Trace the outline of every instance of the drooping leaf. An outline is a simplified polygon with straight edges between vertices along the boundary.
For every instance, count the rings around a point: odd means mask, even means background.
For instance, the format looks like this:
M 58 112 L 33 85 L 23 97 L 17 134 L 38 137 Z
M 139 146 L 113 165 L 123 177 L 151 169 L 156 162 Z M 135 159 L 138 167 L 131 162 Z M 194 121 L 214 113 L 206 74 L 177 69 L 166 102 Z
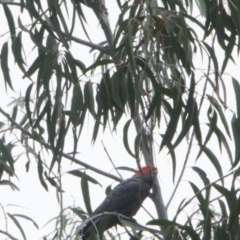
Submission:
M 84 91 L 84 99 L 87 107 L 91 114 L 94 116 L 96 115 L 95 110 L 95 101 L 93 93 L 93 85 L 91 81 L 89 81 L 85 84 Z
M 20 191 L 20 190 L 13 182 L 6 180 L 0 180 L 0 185 L 5 185 L 10 186 L 13 190 L 17 190 Z M 1 165 L 1 160 L 0 163 Z
M 200 240 L 200 238 L 196 232 L 191 227 L 182 225 L 175 222 L 163 219 L 155 219 L 157 220 L 153 220 L 147 223 L 147 225 L 155 225 L 168 227 L 169 226 L 176 226 L 181 229 L 186 231 L 191 238 L 195 240 Z
M 5 85 L 7 88 L 7 84 L 13 91 L 13 88 L 10 75 L 9 73 L 8 60 L 8 44 L 6 41 L 3 45 L 1 52 L 1 67 L 3 74 L 3 76 L 5 81 Z
M 20 231 L 24 240 L 27 240 L 25 233 L 21 225 L 15 217 L 15 216 L 9 213 L 7 213 L 7 214 L 17 227 Z
M 236 103 L 237 115 L 238 121 L 240 118 L 240 85 L 238 81 L 234 78 L 232 76 L 232 81 L 233 87 L 235 94 Z
M 23 49 L 22 42 L 22 36 L 21 32 L 16 36 L 18 37 L 15 37 L 12 43 L 12 50 L 14 57 L 15 61 L 18 65 L 19 67 L 22 71 L 22 72 L 26 73 L 25 66 L 24 68 L 25 63 L 23 59 L 22 52 L 22 47 Z
M 19 214 L 15 214 L 12 216 L 17 217 L 23 218 L 33 223 L 34 226 L 38 229 L 39 229 L 38 224 L 31 218 L 25 215 Z
M 32 83 L 32 85 L 31 83 L 27 89 L 25 97 L 25 101 L 27 114 L 29 121 L 29 122 L 32 127 L 33 123 L 32 118 L 32 113 L 30 109 L 31 98 L 30 97 L 32 88 L 34 83 Z
M 160 148 L 160 150 L 166 145 L 170 144 L 174 135 L 175 134 L 178 122 L 181 112 L 182 108 L 182 104 L 181 93 L 176 89 L 178 88 L 174 88 L 173 90 L 174 92 L 173 97 L 174 95 L 174 106 L 169 123 L 167 127 L 167 129 L 163 137 L 162 142 Z
M 135 158 L 135 156 L 132 152 L 129 146 L 128 139 L 128 130 L 131 123 L 131 120 L 128 120 L 124 127 L 123 132 L 123 141 L 125 148 L 130 155 L 134 158 Z
M 215 98 L 209 95 L 207 95 L 211 103 L 217 111 L 221 119 L 227 133 L 230 138 L 231 138 L 230 132 L 229 129 L 226 118 L 219 103 L 218 102 Z
M 8 162 L 11 169 L 11 172 L 14 172 L 14 162 L 15 162 L 11 154 L 7 148 L 4 144 L 2 140 L 0 138 L 0 151 L 5 160 Z
M 198 167 L 192 167 L 193 170 L 198 173 L 198 174 L 202 180 L 205 186 L 207 186 L 211 183 L 210 182 L 206 174 L 203 170 Z
M 240 144 L 240 120 L 234 115 L 233 115 L 231 123 L 232 127 L 233 136 L 235 148 L 235 153 L 234 162 L 232 166 L 233 169 L 239 162 L 240 160 L 240 146 L 239 148 Z
M 78 125 L 81 112 L 83 109 L 83 96 L 81 88 L 79 84 L 75 84 L 73 90 L 72 102 L 71 109 L 71 113 L 70 117 L 73 125 L 76 126 Z
M 7 4 L 2 4 L 4 11 L 5 15 L 7 19 L 8 24 L 10 31 L 12 42 L 16 36 L 16 29 L 13 16 L 12 13 L 12 11 L 10 9 Z
M 90 215 L 92 212 L 91 204 L 90 200 L 89 187 L 88 183 L 88 179 L 85 173 L 83 173 L 81 179 L 81 186 L 83 197 L 84 202 L 88 213 Z
M 90 182 L 94 184 L 100 184 L 98 185 L 102 186 L 99 182 L 90 176 L 83 172 L 79 170 L 70 170 L 72 171 L 68 171 L 67 173 L 72 175 L 78 177 L 82 178 L 84 174 L 85 179 Z
M 40 154 L 38 154 L 38 174 L 40 182 L 45 189 L 47 191 L 48 191 L 48 187 L 43 177 L 43 169 L 42 160 Z
M 208 148 L 209 147 L 203 146 L 202 148 L 203 152 L 207 155 L 209 159 L 215 168 L 220 178 L 223 176 L 222 168 L 220 163 L 216 156 L 213 152 L 213 151 Z M 223 179 L 221 179 L 222 185 L 224 185 L 224 183 Z

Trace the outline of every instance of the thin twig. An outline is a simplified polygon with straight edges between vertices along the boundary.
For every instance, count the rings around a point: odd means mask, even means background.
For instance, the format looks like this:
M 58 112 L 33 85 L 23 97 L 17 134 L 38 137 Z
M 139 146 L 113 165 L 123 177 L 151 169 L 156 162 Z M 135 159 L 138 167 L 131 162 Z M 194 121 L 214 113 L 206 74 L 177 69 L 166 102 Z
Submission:
M 62 185 L 62 181 L 61 166 L 59 161 L 58 167 L 59 179 L 59 183 L 60 191 L 58 191 L 60 196 L 60 226 L 59 239 L 62 239 L 63 227 L 63 196 Z
M 210 187 L 214 184 L 218 182 L 219 181 L 220 181 L 225 178 L 235 173 L 237 171 L 233 171 L 229 173 L 210 183 L 204 187 L 200 190 L 191 198 L 179 209 L 178 214 L 190 203 L 191 203 L 192 200 L 199 194 L 203 191 Z
M 181 180 L 185 171 L 185 169 L 190 153 L 192 146 L 192 144 L 194 133 L 193 131 L 191 137 L 189 144 L 186 156 L 179 178 L 176 185 L 170 198 L 166 206 L 166 208 L 167 210 L 177 190 Z M 204 86 L 202 96 L 200 100 L 199 109 L 198 108 L 198 112 L 199 114 L 202 106 L 206 91 L 207 84 L 207 80 L 206 79 Z M 209 56 L 208 62 L 209 60 L 208 67 L 208 71 L 207 75 L 209 74 L 211 65 L 211 59 Z
M 189 144 L 187 152 L 184 163 L 183 164 L 183 165 L 180 175 L 176 184 L 173 191 L 171 196 L 167 204 L 166 203 L 166 208 L 167 210 L 175 194 L 178 189 L 178 187 L 182 179 L 183 175 L 185 171 L 185 168 L 189 158 L 191 147 L 192 149 L 192 144 L 194 133 L 193 131 L 191 137 Z
M 4 208 L 0 202 L 0 206 L 3 212 L 5 220 L 5 227 L 7 231 L 8 229 L 7 218 L 6 213 L 4 209 Z
M 110 161 L 117 173 L 121 179 L 123 179 L 121 175 L 117 169 L 109 154 L 102 140 L 101 141 L 101 142 L 103 146 L 104 150 L 106 153 Z

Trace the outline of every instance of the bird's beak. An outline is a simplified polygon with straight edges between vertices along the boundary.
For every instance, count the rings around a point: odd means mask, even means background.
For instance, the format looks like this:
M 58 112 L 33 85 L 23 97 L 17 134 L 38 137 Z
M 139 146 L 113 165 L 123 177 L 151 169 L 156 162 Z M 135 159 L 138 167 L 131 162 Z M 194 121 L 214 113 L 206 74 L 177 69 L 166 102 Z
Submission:
M 152 175 L 156 176 L 158 172 L 157 169 L 155 169 L 152 171 Z

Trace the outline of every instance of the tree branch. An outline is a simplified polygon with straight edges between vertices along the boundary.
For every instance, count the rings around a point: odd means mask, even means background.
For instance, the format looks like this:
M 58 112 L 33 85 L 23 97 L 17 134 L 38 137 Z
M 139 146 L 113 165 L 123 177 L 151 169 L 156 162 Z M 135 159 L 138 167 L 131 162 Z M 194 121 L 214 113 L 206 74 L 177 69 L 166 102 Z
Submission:
M 72 157 L 65 153 L 62 153 L 61 155 L 66 158 L 77 164 L 78 164 L 99 174 L 117 181 L 119 182 L 123 181 L 118 177 L 103 171 L 88 164 L 73 157 Z M 20 125 L 13 119 L 11 118 L 9 114 L 7 114 L 1 107 L 0 109 L 0 113 L 6 117 L 14 126 L 32 139 L 36 141 L 48 149 L 52 150 L 51 146 L 44 142 L 35 138 L 34 137 L 34 136 Z
M 153 187 L 153 194 L 151 197 L 151 198 L 155 205 L 157 211 L 158 217 L 164 219 L 168 219 L 167 211 L 166 210 L 163 200 L 160 186 L 159 182 L 157 178 L 155 178 L 155 181 Z M 148 136 L 143 131 L 143 125 L 142 120 L 138 114 L 134 120 L 135 126 L 137 133 L 143 132 L 143 143 L 142 150 L 145 161 L 147 165 L 153 163 L 153 161 L 152 157 L 149 153 L 149 151 L 147 145 L 148 140 L 147 138 Z
M 109 49 L 103 46 L 89 42 L 78 38 L 73 36 L 70 36 L 70 39 L 76 42 L 81 44 L 92 48 L 100 51 L 106 54 L 110 54 Z M 62 34 L 66 35 L 65 33 Z
M 113 42 L 114 44 L 113 36 L 109 22 L 108 15 L 106 11 L 102 10 L 101 9 L 101 13 L 100 13 L 93 9 L 94 12 L 99 21 L 102 28 L 104 32 L 109 47 L 110 53 L 112 56 L 113 58 Z M 105 2 L 105 0 L 101 0 L 101 6 L 99 7 L 106 9 Z

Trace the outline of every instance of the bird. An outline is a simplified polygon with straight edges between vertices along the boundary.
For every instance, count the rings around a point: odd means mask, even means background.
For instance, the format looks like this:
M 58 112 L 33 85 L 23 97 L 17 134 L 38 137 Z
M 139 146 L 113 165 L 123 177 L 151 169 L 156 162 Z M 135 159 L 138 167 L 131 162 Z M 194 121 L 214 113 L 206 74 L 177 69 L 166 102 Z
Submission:
M 87 220 L 85 220 L 77 230 L 80 235 L 82 240 L 88 240 L 91 236 L 91 234 L 103 234 L 103 230 L 104 231 L 120 223 L 118 214 L 127 218 L 124 220 L 130 220 L 135 221 L 132 217 L 136 214 L 145 199 L 149 194 L 154 182 L 157 172 L 157 168 L 151 165 L 148 165 L 138 170 L 132 177 L 127 179 L 123 181 L 119 184 L 110 192 L 99 206 L 92 213 Z M 105 212 L 108 214 L 106 218 Z M 101 231 L 97 231 L 101 228 Z

